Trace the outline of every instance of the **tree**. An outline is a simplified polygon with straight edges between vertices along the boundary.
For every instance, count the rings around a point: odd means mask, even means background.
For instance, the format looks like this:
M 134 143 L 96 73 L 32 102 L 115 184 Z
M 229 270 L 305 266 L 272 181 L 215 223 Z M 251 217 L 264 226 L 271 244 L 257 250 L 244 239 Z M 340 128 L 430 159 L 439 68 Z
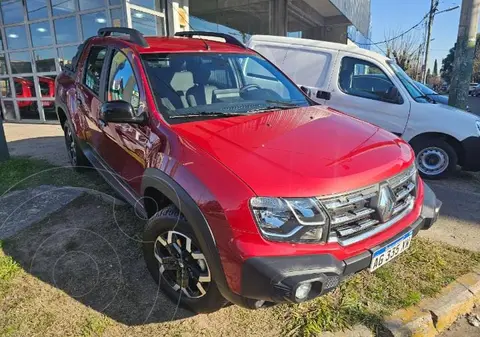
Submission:
M 397 38 L 393 37 L 399 36 L 399 32 L 391 31 L 387 34 L 385 34 L 385 38 L 388 42 L 385 43 L 386 49 L 386 56 L 390 58 L 394 58 L 396 62 L 404 71 L 408 71 L 409 69 L 417 66 L 418 60 L 418 50 L 420 42 L 418 36 L 413 32 L 403 35 Z
M 438 76 L 438 68 L 437 59 L 435 59 L 434 63 L 433 72 L 433 76 L 436 76 L 434 77 Z
M 450 49 L 448 54 L 442 61 L 441 75 L 444 80 L 449 84 L 451 80 L 451 73 L 453 70 L 453 63 L 455 55 L 456 43 L 453 48 Z M 476 41 L 475 54 L 473 63 L 472 80 L 474 82 L 480 82 L 480 34 L 477 34 Z
M 480 80 L 480 34 L 477 34 L 476 44 L 475 49 L 475 54 L 473 63 L 472 80 L 474 82 L 479 82 Z
M 447 55 L 442 61 L 441 75 L 444 80 L 449 84 L 450 84 L 451 79 L 452 75 L 453 67 L 454 56 L 456 47 L 456 42 L 454 46 L 454 47 L 450 49 L 448 54 Z
M 431 71 L 429 67 L 427 70 L 427 75 L 426 73 L 427 79 L 430 77 L 431 77 Z

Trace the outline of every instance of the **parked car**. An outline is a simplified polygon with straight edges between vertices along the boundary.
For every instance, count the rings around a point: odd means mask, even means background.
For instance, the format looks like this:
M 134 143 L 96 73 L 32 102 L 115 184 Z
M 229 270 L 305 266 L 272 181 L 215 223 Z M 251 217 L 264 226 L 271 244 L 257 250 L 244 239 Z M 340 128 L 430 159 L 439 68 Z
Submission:
M 427 86 L 417 81 L 413 81 L 418 88 L 426 97 L 428 99 L 436 103 L 447 105 L 448 105 L 448 96 L 442 95 L 436 92 Z
M 474 83 L 470 83 L 469 86 L 469 93 L 467 94 L 472 95 L 475 89 L 478 85 L 478 83 L 472 82 Z
M 29 79 L 24 78 L 20 77 L 14 77 L 14 84 L 16 97 L 20 99 L 27 99 L 36 97 L 35 93 L 34 82 Z M 51 78 L 47 77 L 38 77 L 41 93 L 42 98 L 53 98 L 55 91 L 55 80 Z M 27 100 L 19 100 L 18 103 L 19 108 L 26 108 L 36 112 L 37 108 L 37 102 L 34 100 L 25 101 Z M 42 101 L 43 107 L 53 107 L 55 101 Z
M 198 32 L 177 33 L 178 37 L 145 37 L 136 30 L 124 28 L 104 28 L 81 46 L 72 65 L 57 77 L 55 104 L 72 164 L 78 168 L 90 164 L 141 214 L 149 219 L 142 238 L 146 264 L 152 276 L 172 299 L 196 312 L 211 312 L 223 307 L 227 301 L 252 309 L 275 303 L 306 301 L 332 291 L 345 277 L 364 269 L 376 270 L 409 247 L 412 237 L 435 222 L 441 203 L 417 174 L 413 152 L 406 142 L 380 128 L 315 103 L 271 63 L 230 36 L 218 33 Z M 212 37 L 226 42 L 206 40 Z
M 473 89 L 472 96 L 474 96 L 478 97 L 480 94 L 480 84 L 478 85 Z
M 436 92 L 427 86 L 419 82 L 415 81 L 414 82 L 415 84 L 418 88 L 426 97 L 430 102 L 435 103 L 441 104 L 448 105 L 448 103 L 449 97 L 445 95 L 440 94 Z M 470 109 L 468 105 L 467 105 L 465 110 L 470 112 Z
M 315 101 L 379 126 L 401 137 L 415 149 L 417 167 L 424 178 L 437 179 L 446 177 L 456 170 L 458 164 L 465 170 L 480 171 L 480 157 L 477 152 L 480 147 L 480 117 L 443 104 L 430 104 L 411 78 L 393 61 L 380 54 L 354 46 L 308 39 L 256 35 L 251 37 L 247 45 L 269 59 L 292 78 Z M 247 62 L 242 68 L 249 67 Z

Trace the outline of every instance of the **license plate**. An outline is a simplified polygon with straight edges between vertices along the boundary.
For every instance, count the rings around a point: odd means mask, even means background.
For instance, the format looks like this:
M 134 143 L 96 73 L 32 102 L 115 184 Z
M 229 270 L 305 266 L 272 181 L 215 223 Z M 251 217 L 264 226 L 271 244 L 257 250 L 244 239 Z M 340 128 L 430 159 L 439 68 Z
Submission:
M 396 257 L 409 248 L 412 238 L 412 230 L 393 242 L 385 246 L 374 252 L 371 263 L 370 268 L 370 273 L 382 266 L 389 262 Z

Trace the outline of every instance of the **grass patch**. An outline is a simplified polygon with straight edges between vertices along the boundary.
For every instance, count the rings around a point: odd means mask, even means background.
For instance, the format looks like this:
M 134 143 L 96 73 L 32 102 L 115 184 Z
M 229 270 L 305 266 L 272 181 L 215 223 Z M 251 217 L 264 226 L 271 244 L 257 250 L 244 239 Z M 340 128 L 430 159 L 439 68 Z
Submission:
M 14 157 L 7 161 L 0 163 L 0 196 L 10 189 L 14 190 L 41 185 L 72 186 L 83 187 L 106 191 L 108 187 L 107 185 L 94 169 L 85 169 L 85 172 L 79 173 L 72 168 L 68 167 L 59 167 L 50 164 L 46 161 L 38 159 L 19 157 Z
M 281 307 L 281 314 L 287 322 L 286 331 L 292 335 L 311 336 L 323 331 L 336 331 L 345 329 L 359 323 L 366 325 L 377 333 L 383 316 L 388 315 L 397 309 L 417 304 L 422 298 L 431 296 L 435 294 L 458 277 L 469 272 L 480 263 L 480 254 L 424 239 L 416 238 L 409 250 L 394 261 L 381 268 L 374 273 L 362 272 L 347 281 L 331 294 L 300 305 L 286 305 Z
M 20 269 L 20 267 L 18 263 L 14 261 L 12 257 L 1 254 L 0 255 L 0 288 L 6 283 L 12 279 Z M 3 241 L 0 240 L 0 253 L 3 246 Z
M 3 256 L 1 257 L 0 258 L 0 281 L 1 283 L 10 281 L 20 269 L 20 267 L 17 262 L 14 261 L 12 257 L 8 256 Z
M 98 315 L 91 315 L 86 318 L 84 323 L 81 328 L 81 332 L 80 336 L 85 337 L 101 336 L 105 331 L 109 324 L 109 322 L 105 317 Z

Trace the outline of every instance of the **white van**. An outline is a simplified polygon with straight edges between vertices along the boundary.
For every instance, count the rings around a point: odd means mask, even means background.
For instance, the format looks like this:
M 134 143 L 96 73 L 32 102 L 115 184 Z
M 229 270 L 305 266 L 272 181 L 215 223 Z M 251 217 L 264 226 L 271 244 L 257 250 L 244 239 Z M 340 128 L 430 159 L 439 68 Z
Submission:
M 417 166 L 423 177 L 434 179 L 442 178 L 453 172 L 458 164 L 465 170 L 480 171 L 480 117 L 470 113 L 445 105 L 431 103 L 414 84 L 412 79 L 393 61 L 377 53 L 354 46 L 307 39 L 257 35 L 251 37 L 247 45 L 267 58 L 279 67 L 315 101 L 379 126 L 401 137 L 412 145 L 417 155 Z

